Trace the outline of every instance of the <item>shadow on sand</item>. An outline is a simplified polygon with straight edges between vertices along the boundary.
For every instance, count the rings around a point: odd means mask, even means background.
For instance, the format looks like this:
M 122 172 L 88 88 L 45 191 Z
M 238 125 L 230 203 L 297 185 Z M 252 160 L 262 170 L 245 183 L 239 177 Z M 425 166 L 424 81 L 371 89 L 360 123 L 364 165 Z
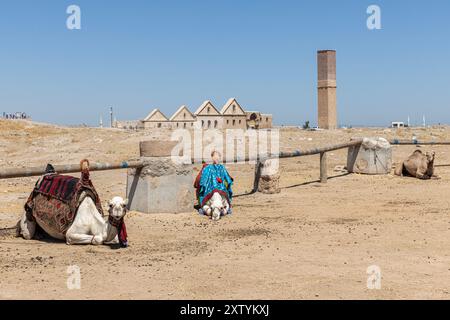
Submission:
M 303 186 L 318 183 L 320 183 L 320 179 L 317 180 L 309 181 L 302 183 L 289 186 L 281 187 L 281 189 L 288 189 Z M 251 195 L 257 192 L 255 189 L 251 191 L 246 193 L 235 195 L 234 198 L 246 196 Z M 345 173 L 328 177 L 328 180 L 346 176 L 352 174 L 348 172 Z

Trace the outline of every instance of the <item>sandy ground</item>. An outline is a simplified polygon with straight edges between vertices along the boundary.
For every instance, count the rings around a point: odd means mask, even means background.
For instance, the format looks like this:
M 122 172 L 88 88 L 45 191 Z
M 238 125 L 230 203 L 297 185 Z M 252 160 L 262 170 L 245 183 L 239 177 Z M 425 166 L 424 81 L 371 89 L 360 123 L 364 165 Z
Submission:
M 281 193 L 274 195 L 257 194 L 245 195 L 252 187 L 253 169 L 252 165 L 227 165 L 235 180 L 234 214 L 215 223 L 194 212 L 147 215 L 131 211 L 126 219 L 130 244 L 128 249 L 117 249 L 106 246 L 70 246 L 58 241 L 28 241 L 14 237 L 5 229 L 14 225 L 22 214 L 23 205 L 36 180 L 32 178 L 0 180 L 0 299 L 311 299 L 450 299 L 450 251 L 446 246 L 450 237 L 449 205 L 450 201 L 450 147 L 421 147 L 422 150 L 436 150 L 436 171 L 443 179 L 425 181 L 388 175 L 376 176 L 345 174 L 338 169 L 346 164 L 346 151 L 331 152 L 328 157 L 329 174 L 332 178 L 325 184 L 318 183 L 319 167 L 318 155 L 281 160 Z M 0 121 L 0 167 L 13 167 L 77 162 L 85 156 L 94 161 L 122 160 L 138 156 L 138 141 L 155 138 L 153 132 L 130 132 L 110 129 L 64 128 L 20 122 Z M 419 140 L 450 140 L 450 127 L 438 127 L 430 129 L 354 129 L 311 132 L 295 129 L 282 129 L 280 146 L 283 151 L 325 145 L 353 137 L 372 136 L 409 139 L 415 134 Z M 126 171 L 92 172 L 91 177 L 103 201 L 114 195 L 125 196 Z M 382 273 L 381 290 L 367 289 L 367 267 L 378 265 Z M 67 266 L 79 265 L 81 273 L 81 290 L 67 289 Z M 394 161 L 402 159 L 414 150 L 414 146 L 393 146 Z

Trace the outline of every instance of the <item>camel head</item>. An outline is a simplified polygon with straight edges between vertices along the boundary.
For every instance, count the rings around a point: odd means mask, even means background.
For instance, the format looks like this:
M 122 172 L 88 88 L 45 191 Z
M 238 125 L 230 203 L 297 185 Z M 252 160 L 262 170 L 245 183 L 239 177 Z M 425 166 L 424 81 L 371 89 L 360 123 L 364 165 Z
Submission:
M 435 152 L 433 151 L 431 152 L 426 152 L 426 156 L 428 164 L 431 164 L 429 163 L 433 164 L 435 157 Z
M 110 217 L 114 218 L 115 220 L 119 220 L 123 218 L 126 215 L 127 211 L 128 199 L 124 200 L 121 197 L 117 196 L 110 200 L 108 204 L 109 206 L 108 210 Z
M 207 204 L 204 206 L 204 210 L 206 214 L 211 216 L 212 220 L 216 220 L 215 221 L 219 220 L 222 214 L 224 215 L 227 213 L 228 209 L 228 204 L 226 198 L 222 197 L 219 192 L 215 192 L 212 197 L 208 200 Z

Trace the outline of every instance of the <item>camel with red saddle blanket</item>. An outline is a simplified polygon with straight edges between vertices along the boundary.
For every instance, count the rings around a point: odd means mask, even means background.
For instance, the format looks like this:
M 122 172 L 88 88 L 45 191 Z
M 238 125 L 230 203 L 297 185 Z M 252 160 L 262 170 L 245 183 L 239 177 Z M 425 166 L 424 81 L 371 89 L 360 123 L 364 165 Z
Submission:
M 18 224 L 18 234 L 28 240 L 33 238 L 38 227 L 53 238 L 65 240 L 67 244 L 91 244 L 96 245 L 114 243 L 120 243 L 123 247 L 127 246 L 127 238 L 124 220 L 127 210 L 127 201 L 120 197 L 114 197 L 109 203 L 109 218 L 105 221 L 99 197 L 89 177 L 89 160 L 82 160 L 80 164 L 81 178 L 62 175 L 57 174 L 51 165 L 47 165 L 47 173 L 38 180 L 34 189 L 25 205 L 25 213 Z

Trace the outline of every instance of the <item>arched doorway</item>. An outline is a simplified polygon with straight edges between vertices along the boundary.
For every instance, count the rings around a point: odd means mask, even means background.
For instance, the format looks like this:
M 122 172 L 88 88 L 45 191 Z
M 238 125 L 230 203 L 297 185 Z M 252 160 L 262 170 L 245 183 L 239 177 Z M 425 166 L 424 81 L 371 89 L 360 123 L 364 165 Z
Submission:
M 259 121 L 258 116 L 256 113 L 252 113 L 249 118 L 248 125 L 248 127 L 254 129 L 258 129 L 259 125 Z

